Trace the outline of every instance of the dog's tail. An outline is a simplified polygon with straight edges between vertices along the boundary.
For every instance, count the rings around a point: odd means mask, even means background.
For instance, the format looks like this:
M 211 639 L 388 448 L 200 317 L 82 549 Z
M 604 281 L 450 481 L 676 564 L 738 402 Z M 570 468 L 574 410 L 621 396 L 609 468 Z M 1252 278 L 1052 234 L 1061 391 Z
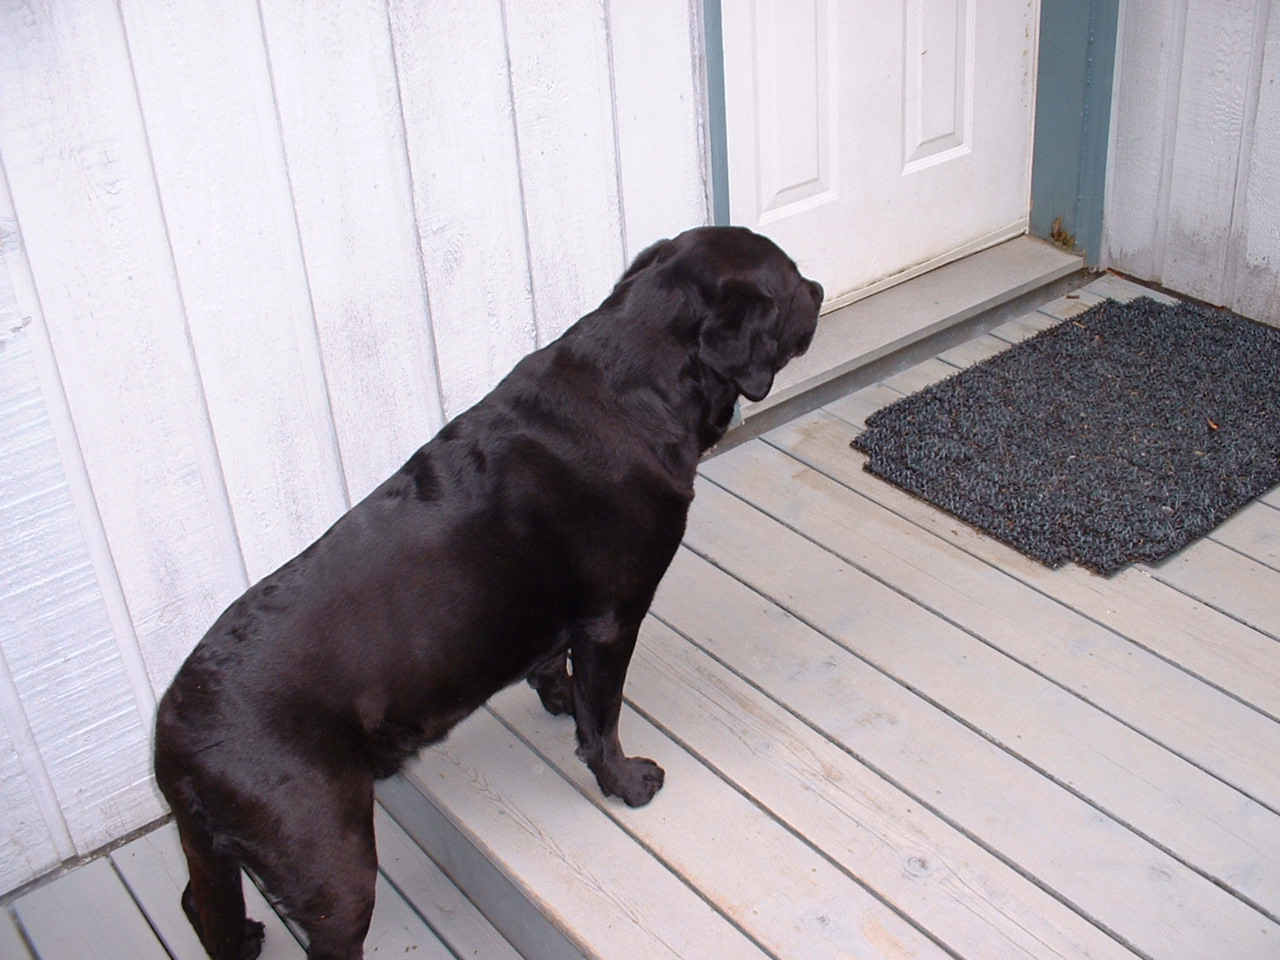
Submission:
M 205 950 L 213 960 L 254 960 L 260 953 L 264 936 L 263 924 L 247 919 L 239 859 L 213 833 L 204 803 L 199 796 L 188 767 L 171 748 L 162 722 L 157 728 L 155 766 L 157 782 L 171 807 L 188 867 L 190 879 L 181 897 L 182 906 Z

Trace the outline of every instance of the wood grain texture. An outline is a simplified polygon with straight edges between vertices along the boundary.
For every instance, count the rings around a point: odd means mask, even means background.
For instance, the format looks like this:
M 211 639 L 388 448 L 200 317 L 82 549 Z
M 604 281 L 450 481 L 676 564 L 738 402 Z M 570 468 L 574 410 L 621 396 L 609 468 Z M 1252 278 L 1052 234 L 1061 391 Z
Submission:
M 520 955 L 428 856 L 381 807 L 376 806 L 375 817 L 380 871 L 404 896 L 440 940 L 450 946 L 455 956 L 480 960 L 521 960 Z
M 1248 159 L 1241 154 L 1251 73 L 1255 11 L 1260 5 L 1253 0 L 1188 0 L 1178 102 L 1178 123 L 1172 148 L 1164 257 L 1159 279 L 1171 288 L 1214 303 L 1225 303 L 1231 292 L 1224 287 L 1239 168 Z
M 45 776 L 37 745 L 22 712 L 21 699 L 7 672 L 7 667 L 0 665 L 0 783 L 0 804 L 6 812 L 7 833 L 0 845 L 0 885 L 7 889 L 16 888 L 31 878 L 51 871 L 63 860 L 74 854 L 74 848 L 61 817 L 56 795 Z
M 1212 539 L 1229 547 L 1257 562 L 1264 564 L 1274 570 L 1280 571 L 1280 519 L 1274 506 L 1260 500 L 1246 507 L 1212 532 Z
M 11 889 L 75 854 L 75 848 L 29 721 L 8 661 L 8 647 L 19 641 L 12 635 L 24 629 L 15 613 L 2 600 L 6 633 L 0 640 L 0 809 L 5 809 L 8 829 L 0 845 L 0 889 Z M 26 511 L 15 511 L 11 505 L 25 500 L 30 491 L 20 489 L 23 479 L 38 478 L 43 471 L 26 465 L 28 445 L 17 442 L 34 425 L 41 434 L 48 428 L 29 349 L 29 320 L 19 308 L 10 273 L 14 258 L 21 255 L 6 191 L 0 191 L 0 409 L 18 408 L 0 419 L 0 463 L 5 465 L 0 475 L 0 516 L 4 516 L 3 541 L 21 543 Z M 22 589 L 24 573 L 20 549 L 0 574 L 0 588 L 7 593 Z M 83 562 L 83 556 L 72 556 L 69 563 Z M 9 447 L 20 446 L 17 458 Z
M 487 711 L 478 711 L 455 729 L 446 742 L 428 751 L 406 769 L 406 777 L 456 816 L 463 831 L 483 844 L 497 844 L 502 857 L 518 861 L 522 893 L 545 912 L 588 957 L 604 954 L 618 960 L 653 958 L 728 960 L 735 958 L 763 959 L 766 954 L 604 815 L 586 805 L 577 792 Z M 661 793 L 650 808 L 660 810 Z
M 907 640 L 938 649 L 925 657 L 941 666 L 961 671 L 965 656 L 948 643 L 956 628 L 779 523 L 766 535 L 753 507 L 713 487 L 702 486 L 686 539 L 688 545 L 786 609 L 801 610 L 806 621 L 839 641 L 846 650 L 816 660 L 773 648 L 768 687 L 775 692 L 797 683 L 803 688 L 808 720 L 923 802 L 1040 880 L 1078 910 L 1140 952 L 1155 956 L 1172 936 L 1183 957 L 1219 958 L 1240 951 L 1265 954 L 1277 931 L 1275 924 L 1195 871 L 1021 761 L 945 711 L 928 709 L 912 690 L 912 672 L 866 673 L 854 664 L 879 659 L 872 645 L 886 651 Z M 1135 889 L 1144 890 L 1141 917 L 1124 905 Z M 1189 917 L 1184 904 L 1195 902 L 1202 914 Z M 999 785 L 993 792 L 978 785 Z
M 659 590 L 655 615 L 690 640 L 679 643 L 665 626 L 648 626 L 628 686 L 628 697 L 643 710 L 678 731 L 682 742 L 761 805 L 960 956 L 1128 957 L 1129 952 L 886 777 L 873 760 L 826 739 L 811 725 L 806 679 L 834 677 L 843 665 L 851 669 L 851 688 L 870 678 L 866 697 L 848 701 L 847 709 L 873 729 L 896 723 L 901 717 L 874 693 L 882 682 L 855 661 L 840 659 L 833 643 L 799 618 L 782 611 L 728 573 L 684 549 L 673 562 L 671 586 Z M 780 689 L 770 681 L 777 671 L 806 662 L 812 665 Z
M 557 6 L 362 1 L 317 7 L 292 0 L 237 1 L 214 9 L 175 1 L 35 0 L 0 10 L 0 148 L 5 315 L 15 330 L 29 323 L 37 381 L 71 499 L 63 505 L 85 541 L 62 559 L 87 595 L 76 654 L 115 649 L 115 666 L 93 671 L 99 740 L 85 744 L 61 694 L 31 705 L 13 691 L 4 705 L 14 731 L 41 729 L 4 773 L 8 796 L 44 795 L 45 815 L 23 806 L 22 849 L 3 885 L 17 884 L 60 859 L 141 825 L 160 811 L 148 781 L 146 732 L 156 698 L 215 615 L 249 583 L 298 551 L 402 462 L 446 420 L 480 398 L 528 351 L 601 302 L 630 256 L 654 239 L 706 221 L 698 9 L 683 0 L 624 6 L 593 0 Z M 43 780 L 48 748 L 77 756 L 84 776 L 109 793 L 112 776 L 131 778 L 138 802 L 97 804 L 89 820 L 116 826 L 76 833 L 97 786 L 80 802 Z M 66 650 L 52 643 L 30 674 L 52 676 Z M 55 843 L 46 828 L 64 821 L 76 825 Z M 56 734 L 38 716 L 69 718 Z M 95 779 L 95 763 L 116 771 Z
M 1280 286 L 1272 211 L 1280 195 L 1280 185 L 1269 159 L 1276 151 L 1276 79 L 1280 74 L 1280 26 L 1267 0 L 1155 0 L 1149 3 L 1123 5 L 1119 29 L 1102 263 L 1268 322 L 1280 322 L 1275 293 Z
M 202 389 L 250 581 L 261 578 L 317 538 L 347 506 L 323 369 L 309 298 L 257 6 L 244 0 L 213 7 L 142 0 L 121 7 L 150 153 Z
M 376 883 L 375 907 L 370 930 L 364 941 L 364 949 L 367 956 L 387 955 L 420 957 L 424 960 L 455 960 L 455 955 L 422 920 L 411 903 L 390 883 L 384 874 L 379 873 Z
M 398 824 L 379 818 L 384 880 L 371 943 L 400 953 L 423 936 L 407 906 L 458 955 L 504 956 L 504 938 L 531 958 L 667 956 L 944 956 L 1182 960 L 1269 956 L 1280 930 L 1277 811 L 1272 790 L 1280 643 L 1247 623 L 1276 592 L 1277 571 L 1253 553 L 1280 517 L 1269 497 L 1240 514 L 1243 531 L 1183 553 L 1178 584 L 1164 570 L 1130 569 L 1108 580 L 1074 568 L 1046 569 L 867 474 L 848 442 L 870 410 L 956 368 L 935 358 L 706 460 L 686 539 L 657 595 L 629 673 L 621 732 L 624 745 L 667 766 L 668 784 L 647 807 L 633 810 L 603 796 L 575 756 L 571 722 L 548 716 L 525 685 L 504 692 L 401 777 L 385 781 L 379 795 Z M 182 874 L 143 857 L 129 865 L 118 850 L 111 861 L 138 903 L 153 895 L 179 920 L 174 889 Z M 409 836 L 427 845 L 506 936 L 481 926 L 497 952 L 475 952 L 453 934 L 474 920 Z M 1024 336 L 1096 295 L 1091 289 L 1006 325 L 1000 343 Z M 134 929 L 143 937 L 170 921 L 155 917 Z M 100 872 L 81 894 L 118 877 Z
M 828 463 L 830 475 L 920 527 L 999 568 L 1029 586 L 1104 625 L 1156 655 L 1180 666 L 1182 670 L 1251 704 L 1273 718 L 1280 715 L 1280 649 L 1270 638 L 1229 615 L 1155 581 L 1147 571 L 1130 569 L 1104 579 L 1077 568 L 1054 572 L 888 484 L 870 480 L 856 457 L 845 468 L 837 461 L 828 436 L 815 449 L 809 439 L 792 435 L 786 441 L 788 451 L 808 463 Z
M 1280 731 L 1272 721 L 1185 677 L 1163 661 L 1130 647 L 1064 607 L 1044 606 L 1041 596 L 937 541 L 921 540 L 913 523 L 895 519 L 837 483 L 788 465 L 784 453 L 749 444 L 716 458 L 705 471 L 763 509 L 881 581 L 891 582 L 923 607 L 983 638 L 983 642 L 907 628 L 891 643 L 881 645 L 863 633 L 856 650 L 935 703 L 1185 861 L 1201 865 L 1249 899 L 1280 915 L 1280 871 L 1257 871 L 1256 850 L 1280 848 L 1280 825 L 1274 785 L 1248 778 Z M 1245 746 L 1232 761 L 1220 758 L 1224 745 L 1244 731 L 1241 743 L 1260 737 L 1259 751 Z M 1185 725 L 1163 722 L 1175 703 L 1195 719 Z M 1226 765 L 1234 768 L 1238 789 L 1219 780 Z M 1216 732 L 1200 740 L 1201 723 Z M 1152 691 L 1170 691 L 1164 703 Z
M 1274 639 L 1280 640 L 1280 595 L 1276 592 L 1280 584 L 1280 575 L 1272 568 L 1209 539 L 1198 541 L 1154 569 L 1153 576 L 1216 609 L 1229 611 L 1233 617 Z
M 4 765 L 4 793 L 16 802 L 6 809 L 6 854 L 2 874 L 15 885 L 77 853 L 86 853 L 114 838 L 122 825 L 159 816 L 157 799 L 148 785 L 148 719 L 127 675 L 70 494 L 24 329 L 0 336 L 0 488 L 0 529 L 4 534 L 6 558 L 0 570 L 0 607 L 5 611 L 0 639 L 2 709 L 14 758 Z M 92 749 L 98 742 L 109 744 L 109 749 Z
M 1180 74 L 1186 7 L 1185 0 L 1151 0 L 1145 3 L 1125 3 L 1120 11 L 1108 157 L 1108 188 L 1104 202 L 1103 262 L 1144 277 L 1158 279 L 1163 254 L 1161 228 L 1168 199 L 1168 174 L 1177 119 L 1177 85 Z
M 68 424 L 92 492 L 78 510 L 92 509 L 109 546 L 110 569 L 97 570 L 98 576 L 117 579 L 154 686 L 161 689 L 215 612 L 243 587 L 245 576 L 195 364 L 182 320 L 184 309 L 175 278 L 121 25 L 114 11 L 97 4 L 71 2 L 0 10 L 7 54 L 0 57 L 0 84 L 8 107 L 0 117 L 5 169 L 33 285 L 20 306 L 47 330 L 53 388 L 65 395 Z
M 573 742 L 563 736 L 564 724 L 549 716 L 528 689 L 513 689 L 496 696 L 491 706 L 500 719 L 532 744 L 586 797 L 655 855 L 697 889 L 771 955 L 834 958 L 883 954 L 942 959 L 946 954 L 900 916 L 771 817 L 641 716 L 627 709 L 621 723 L 628 752 L 661 759 L 668 782 L 650 810 L 631 810 L 602 797 L 591 773 L 574 754 Z M 697 697 L 697 684 L 682 691 L 694 700 L 679 711 L 676 702 L 645 698 L 662 719 L 684 734 L 684 714 L 711 711 L 714 701 Z M 718 721 L 722 726 L 742 722 L 720 711 Z M 629 677 L 633 697 L 637 686 L 637 677 Z M 758 869 L 763 862 L 775 865 L 769 872 Z
M 623 262 L 630 263 L 648 244 L 710 221 L 709 178 L 701 140 L 704 108 L 699 81 L 701 51 L 694 49 L 699 30 L 697 10 L 686 0 L 655 0 L 641 4 L 617 0 L 607 0 L 608 38 L 611 57 L 619 185 L 624 233 Z
M 1171 590 L 1142 570 L 1128 570 L 1106 579 L 1072 567 L 1053 572 L 891 486 L 873 480 L 861 471 L 862 457 L 849 458 L 838 431 L 829 432 L 818 425 L 824 415 L 815 413 L 815 430 L 783 428 L 773 437 L 791 453 L 893 511 L 1102 624 L 1272 718 L 1280 717 L 1280 649 L 1269 636 L 1242 623 L 1242 607 L 1253 607 L 1256 616 L 1267 617 L 1271 595 L 1265 578 L 1251 593 L 1227 586 L 1228 578 L 1212 576 L 1213 566 L 1192 565 L 1198 579 L 1214 592 L 1215 604 L 1200 602 L 1192 591 Z M 873 410 L 955 372 L 952 367 L 933 357 L 877 384 L 828 404 L 826 413 L 844 420 L 857 430 Z M 1101 296 L 1127 300 L 1143 294 L 1172 303 L 1170 297 L 1108 273 L 1080 289 L 1075 298 L 1062 298 L 1011 324 L 1016 337 L 1041 329 L 1077 309 L 1069 304 L 1096 302 Z M 1234 558 L 1223 554 L 1224 564 L 1243 566 L 1246 575 L 1259 576 L 1250 559 L 1268 566 L 1267 546 L 1275 537 L 1271 515 L 1254 507 L 1210 537 L 1245 556 Z M 1261 498 L 1261 507 L 1276 507 L 1274 492 Z
M 1253 113 L 1249 129 L 1247 168 L 1242 171 L 1243 188 L 1238 190 L 1236 216 L 1238 220 L 1229 266 L 1234 289 L 1233 307 L 1248 316 L 1280 322 L 1275 304 L 1280 301 L 1280 273 L 1275 266 L 1280 260 L 1280 235 L 1275 228 L 1275 210 L 1280 191 L 1280 170 L 1272 160 L 1280 150 L 1280 18 L 1273 7 L 1269 7 L 1257 71 L 1256 103 L 1251 104 Z
M 443 423 L 436 357 L 416 230 L 411 179 L 385 2 L 314 6 L 284 0 L 260 4 L 303 257 L 348 498 L 356 501 L 394 470 Z
M 516 136 L 518 142 L 533 301 L 540 345 L 550 341 L 603 300 L 624 268 L 620 198 L 607 27 L 603 0 L 568 0 L 554 4 L 506 3 L 505 11 Z
M 110 861 L 104 858 L 84 865 L 58 883 L 41 887 L 18 899 L 13 905 L 14 911 L 41 960 L 83 960 L 88 957 L 128 957 L 137 960 L 172 960 L 141 913 L 136 910 L 126 887 L 113 870 Z
M 176 960 L 202 960 L 206 956 L 180 903 L 182 893 L 187 883 L 188 875 L 176 828 L 170 822 L 114 850 L 107 861 L 112 865 L 145 917 L 148 924 Z M 242 878 L 247 915 L 265 924 L 266 934 L 261 960 L 305 960 L 305 950 L 258 890 L 247 878 Z M 73 906 L 68 915 L 68 926 L 77 926 L 78 909 Z
M 504 23 L 500 4 L 449 0 L 426 7 L 410 0 L 392 0 L 389 9 L 400 96 L 413 185 L 415 214 L 437 353 L 444 415 L 450 418 L 477 401 L 536 343 L 520 179 L 520 158 L 516 145 Z

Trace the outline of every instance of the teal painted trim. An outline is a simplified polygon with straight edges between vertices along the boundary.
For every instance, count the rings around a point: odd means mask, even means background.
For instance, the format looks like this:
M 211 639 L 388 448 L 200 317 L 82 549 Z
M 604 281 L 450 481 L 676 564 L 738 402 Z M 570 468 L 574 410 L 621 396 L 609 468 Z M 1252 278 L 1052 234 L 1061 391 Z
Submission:
M 703 9 L 707 86 L 708 127 L 713 224 L 727 226 L 730 222 L 727 135 L 727 116 L 725 95 L 724 50 L 720 0 L 704 0 Z
M 1089 265 L 1096 265 L 1100 254 L 1111 97 L 1120 0 L 1042 0 L 1032 175 L 1030 231 L 1033 235 L 1061 242 L 1084 254 Z

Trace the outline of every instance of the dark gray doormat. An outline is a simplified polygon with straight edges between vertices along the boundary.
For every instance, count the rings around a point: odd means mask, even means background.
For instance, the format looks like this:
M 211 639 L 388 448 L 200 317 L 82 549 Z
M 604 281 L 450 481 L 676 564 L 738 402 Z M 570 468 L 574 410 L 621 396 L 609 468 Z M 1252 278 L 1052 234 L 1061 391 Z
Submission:
M 851 446 L 870 455 L 866 469 L 1053 568 L 1070 560 L 1106 576 L 1133 562 L 1156 563 L 1209 531 L 1242 506 L 1280 482 L 1280 330 L 1227 312 L 1184 304 L 1170 307 L 1143 297 L 1128 304 L 1108 300 L 993 357 L 874 413 Z

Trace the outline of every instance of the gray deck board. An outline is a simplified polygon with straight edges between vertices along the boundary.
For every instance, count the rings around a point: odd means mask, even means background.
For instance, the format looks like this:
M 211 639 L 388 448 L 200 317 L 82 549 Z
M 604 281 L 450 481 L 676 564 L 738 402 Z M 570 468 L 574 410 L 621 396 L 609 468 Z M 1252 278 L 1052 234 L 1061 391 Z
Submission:
M 588 957 L 603 955 L 650 960 L 662 958 L 704 958 L 708 960 L 763 960 L 765 952 L 690 886 L 603 813 L 588 803 L 537 753 L 487 710 L 480 710 L 458 726 L 444 743 L 429 751 L 407 768 L 405 777 L 444 805 L 461 831 L 491 854 L 520 864 L 520 890 L 546 914 L 553 916 L 575 948 Z M 571 725 L 560 724 L 561 738 L 571 743 Z M 528 688 L 517 691 L 532 698 Z
M 547 751 L 549 762 L 648 851 L 700 891 L 769 955 L 832 958 L 873 954 L 892 942 L 907 956 L 943 960 L 947 954 L 801 838 L 797 837 L 638 713 L 628 708 L 623 718 L 629 747 L 640 755 L 661 755 L 671 785 L 646 810 L 632 810 L 601 798 L 590 773 L 574 755 L 572 738 L 564 736 L 565 728 L 522 691 L 510 690 L 496 698 L 495 709 L 506 724 Z M 786 864 L 786 868 L 762 870 L 761 864 Z
M 1277 508 L 1260 499 L 1244 508 L 1237 514 L 1228 520 L 1211 534 L 1212 539 L 1276 571 L 1280 571 L 1280 517 Z
M 91 957 L 128 957 L 137 960 L 168 960 L 169 955 L 153 932 L 108 859 L 103 858 L 86 864 L 54 883 L 37 889 L 15 902 L 14 912 L 40 960 L 84 960 Z
M 448 946 L 452 952 L 444 956 L 455 956 L 461 960 L 520 960 L 520 955 L 417 844 L 379 807 L 375 815 L 380 871 L 403 899 L 412 904 L 417 913 L 444 945 Z M 375 914 L 375 929 L 380 921 Z
M 148 919 L 150 925 L 176 960 L 199 960 L 205 954 L 180 904 L 180 898 L 187 881 L 186 868 L 175 827 L 168 824 L 130 842 L 112 853 L 110 859 Z M 263 960 L 302 960 L 306 953 L 283 922 L 270 908 L 258 890 L 252 884 L 244 883 L 247 912 L 250 916 L 264 923 L 267 929 L 262 956 Z
M 1280 816 L 1242 795 L 1249 787 L 1271 799 L 1280 784 L 1268 760 L 1280 746 L 1274 723 L 1067 608 L 1045 604 L 1040 594 L 939 540 L 918 537 L 909 524 L 875 509 L 863 498 L 822 477 L 788 478 L 781 451 L 747 445 L 708 465 L 708 474 L 809 538 L 958 628 L 894 623 L 886 638 L 873 644 L 871 631 L 858 630 L 859 654 L 942 708 L 1186 861 L 1210 867 L 1216 876 L 1237 878 L 1250 889 L 1237 891 L 1280 915 L 1280 875 L 1253 887 L 1257 848 L 1280 849 Z M 1236 731 L 1240 748 L 1229 761 L 1219 756 L 1223 731 Z M 1180 723 L 1168 711 L 1176 703 L 1196 721 Z M 1163 691 L 1145 702 L 1133 697 L 1135 688 Z M 1224 783 L 1228 770 L 1245 784 L 1241 790 Z M 1056 636 L 1072 640 L 1061 648 L 1045 641 Z
M 382 878 L 367 955 L 526 960 L 665 958 L 814 958 L 1264 960 L 1280 954 L 1280 491 L 1273 491 L 1159 567 L 1136 566 L 1104 579 L 1072 566 L 1052 571 L 866 473 L 849 442 L 873 410 L 1112 295 L 1133 297 L 1141 287 L 1109 275 L 1070 295 L 730 449 L 705 462 L 685 540 L 656 598 L 629 673 L 621 731 L 625 747 L 663 763 L 668 783 L 651 804 L 636 811 L 601 795 L 575 754 L 572 723 L 545 714 L 527 686 L 507 690 L 383 790 L 378 825 Z M 186 878 L 170 826 L 12 902 L 0 922 L 0 959 L 29 960 L 18 924 L 44 960 L 114 955 L 199 960 L 176 898 Z M 266 956 L 290 960 L 303 950 L 276 917 Z
M 1186 594 L 1260 631 L 1273 639 L 1280 639 L 1280 572 L 1218 543 L 1212 536 L 1192 544 L 1154 569 L 1153 576 Z
M 1204 878 L 1033 767 L 1016 753 L 1017 744 L 992 745 L 1001 735 L 955 717 L 955 704 L 940 685 L 918 690 L 924 667 L 940 678 L 953 674 L 955 692 L 963 696 L 979 646 L 963 647 L 964 632 L 801 535 L 770 524 L 749 504 L 705 486 L 699 495 L 706 505 L 691 520 L 688 544 L 846 648 L 854 658 L 828 653 L 825 659 L 833 665 L 820 690 L 815 679 L 804 687 L 812 721 L 938 812 L 1049 885 L 1099 923 L 1148 956 L 1172 932 L 1186 957 L 1263 955 L 1279 928 Z M 1073 732 L 1065 719 L 1016 703 L 1011 708 L 1022 724 L 1057 723 L 1063 740 Z M 1128 900 L 1138 888 L 1145 890 L 1142 915 L 1135 915 Z M 769 682 L 782 684 L 807 664 L 806 658 Z M 1198 903 L 1202 912 L 1193 918 L 1186 913 L 1186 903 Z M 876 691 L 874 706 L 863 706 L 869 688 Z M 880 673 L 874 676 L 862 665 L 870 663 Z M 989 693 L 1001 705 L 1000 690 Z
M 31 960 L 31 956 L 11 916 L 6 911 L 0 918 L 0 957 L 4 960 Z
M 167 824 L 16 899 L 0 922 L 0 960 L 28 960 L 19 927 L 36 949 L 36 960 L 90 960 L 94 958 L 137 958 L 141 960 L 202 960 L 206 956 L 180 906 L 180 895 L 186 883 L 186 871 L 174 826 Z M 378 823 L 381 866 L 374 919 L 366 945 L 366 956 L 411 956 L 427 960 L 517 960 L 521 957 L 392 820 L 379 810 Z M 303 960 L 306 950 L 254 886 L 244 882 L 248 915 L 265 923 L 267 930 L 261 960 Z
M 969 554 L 939 538 L 920 538 L 915 527 L 877 509 L 860 496 L 841 496 L 839 483 L 828 479 L 823 487 L 827 499 L 817 505 L 805 533 L 836 549 L 846 549 L 840 541 L 853 539 L 850 548 L 871 551 L 862 560 L 876 576 L 1008 656 L 1165 745 L 1280 810 L 1280 766 L 1264 760 L 1280 755 L 1280 730 L 1271 719 L 1202 682 L 1175 665 L 1129 642 L 1124 636 L 1061 604 L 1045 604 L 1041 592 L 986 564 L 969 562 Z M 823 446 L 832 471 L 866 492 L 882 484 L 858 470 L 861 458 L 847 450 L 847 432 L 827 424 L 833 434 Z M 793 490 L 773 488 L 770 502 L 776 512 L 799 511 L 814 500 L 809 487 L 793 484 Z M 726 474 L 734 460 L 749 456 L 735 449 L 706 468 Z M 781 438 L 802 436 L 811 422 L 807 418 L 776 434 Z M 765 496 L 751 491 L 753 503 Z M 891 543 L 896 554 L 880 548 Z M 1046 639 L 1062 639 L 1065 643 L 1045 643 Z

